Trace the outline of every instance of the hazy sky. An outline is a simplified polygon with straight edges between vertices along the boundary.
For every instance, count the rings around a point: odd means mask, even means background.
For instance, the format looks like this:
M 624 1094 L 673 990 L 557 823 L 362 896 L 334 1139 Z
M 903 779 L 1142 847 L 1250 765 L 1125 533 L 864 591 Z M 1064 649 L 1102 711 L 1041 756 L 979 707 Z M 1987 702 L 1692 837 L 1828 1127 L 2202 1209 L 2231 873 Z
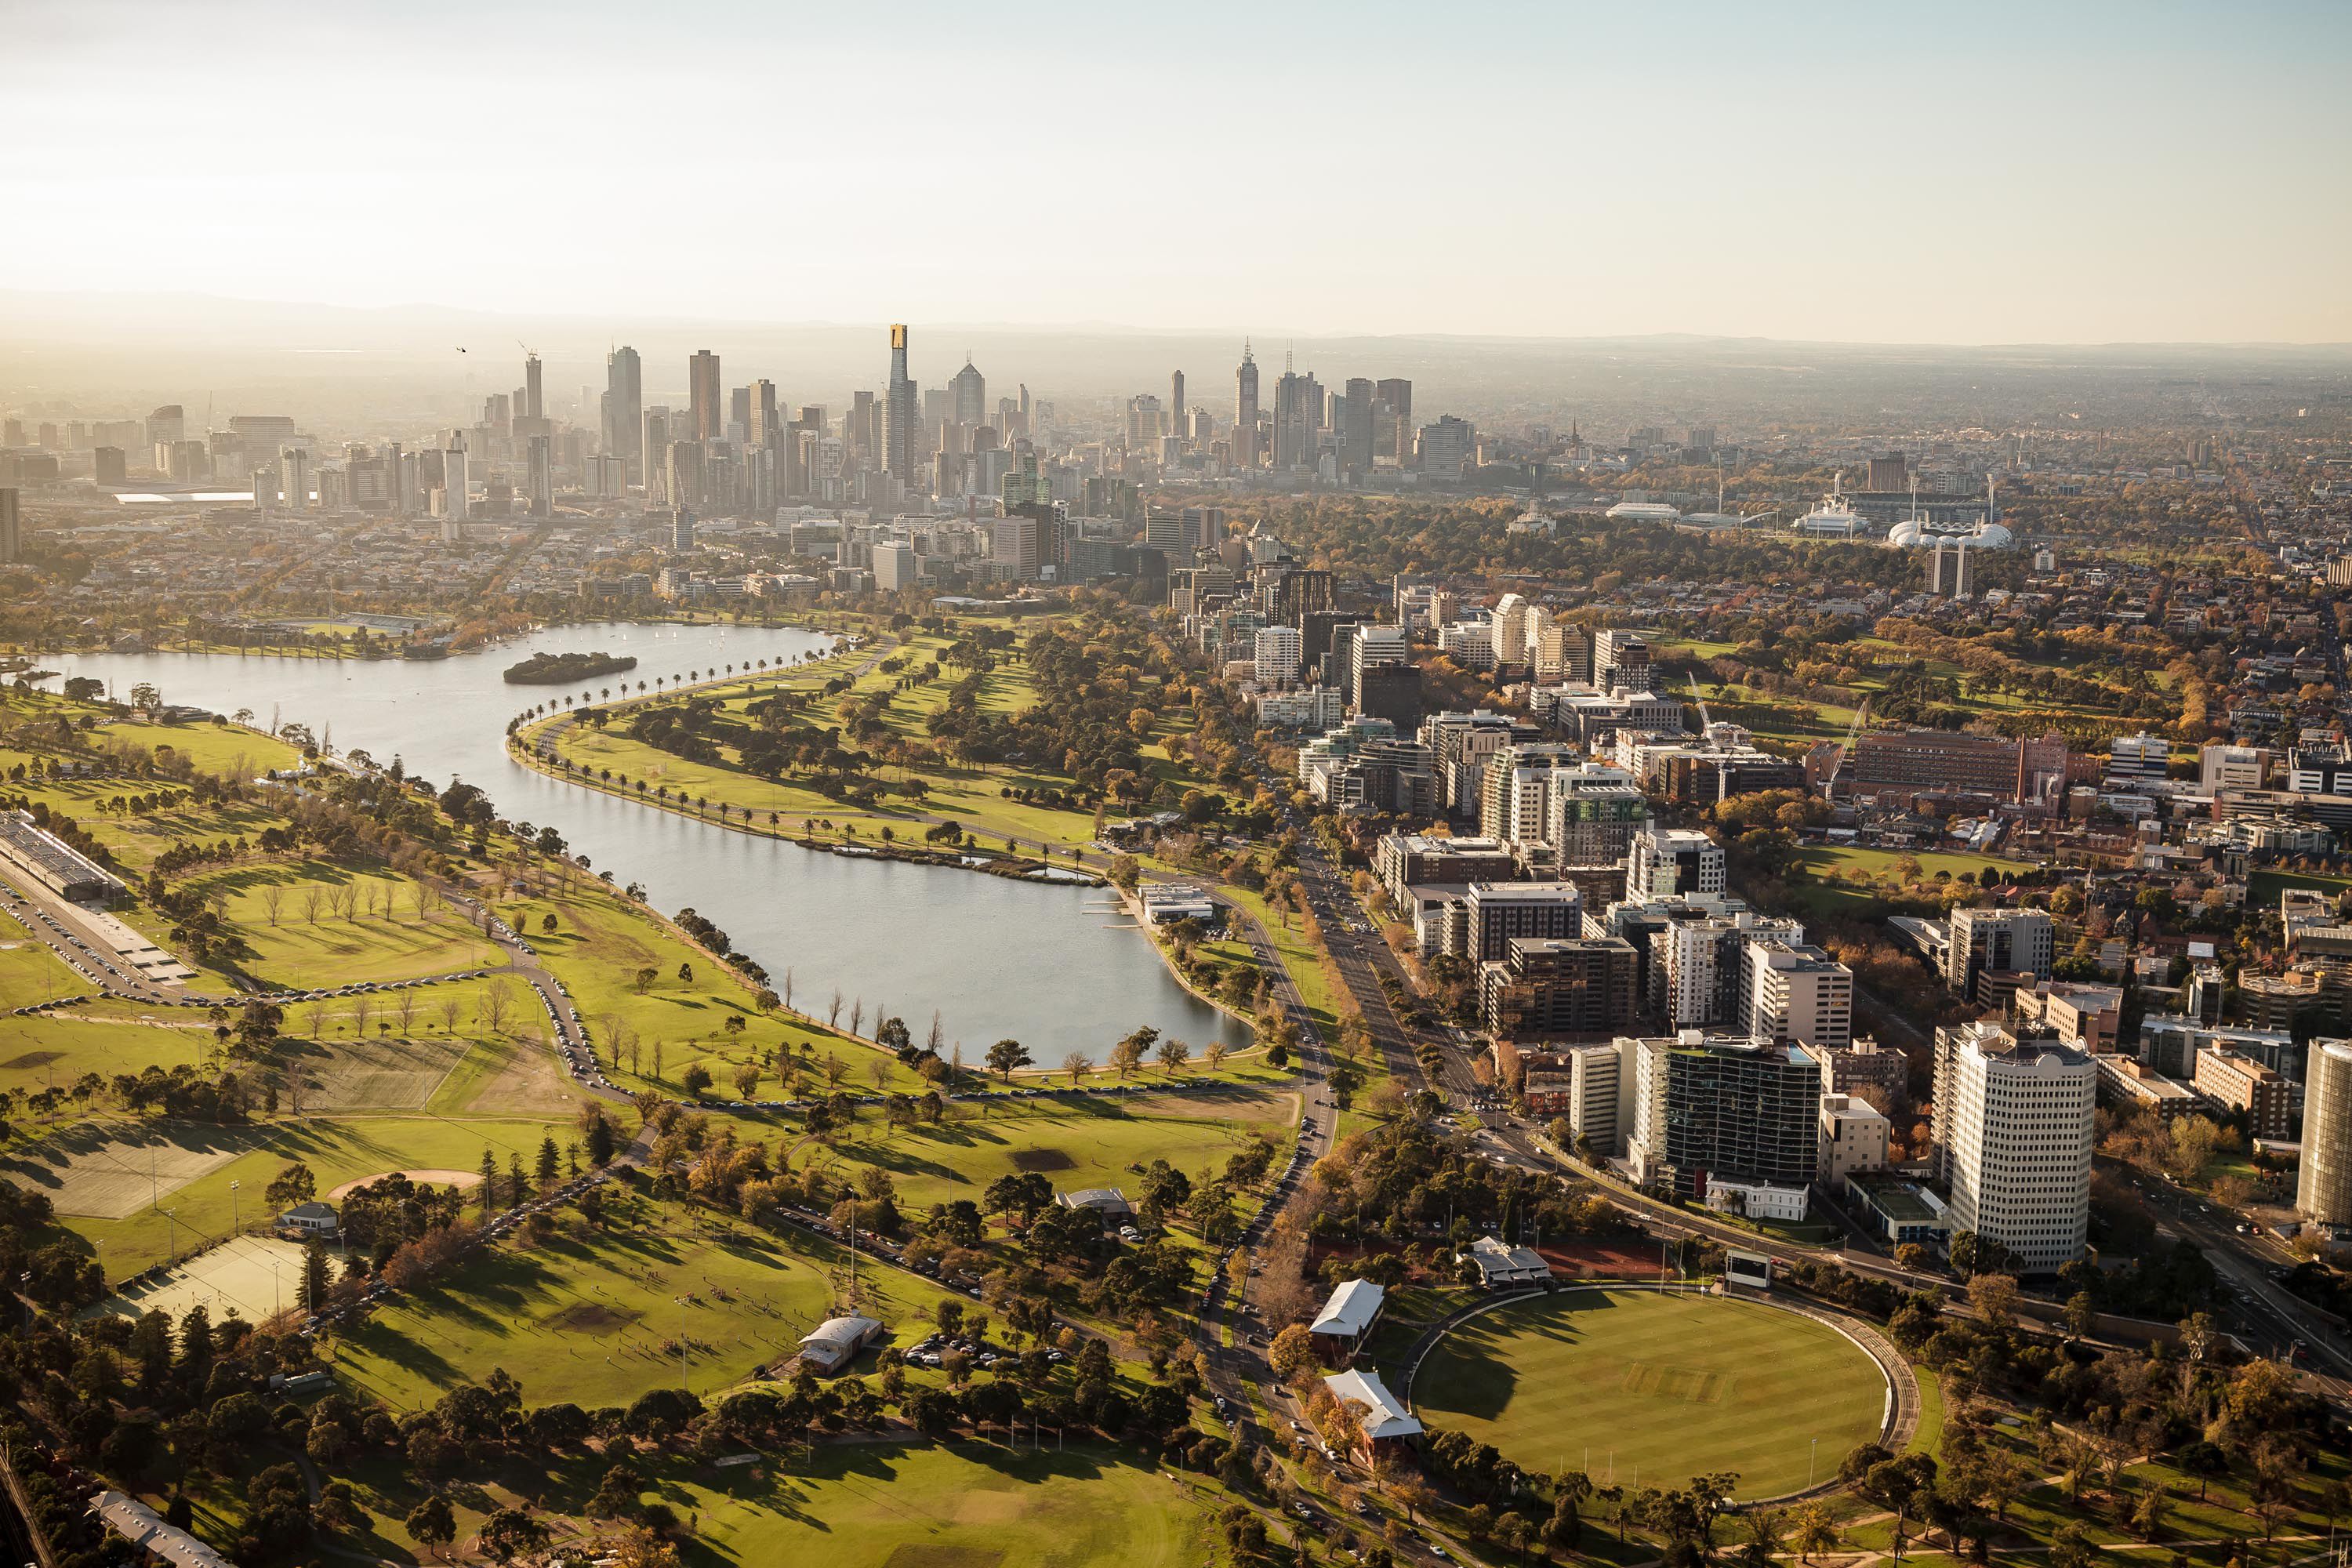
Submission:
M 0 0 L 0 288 L 198 292 L 357 305 L 426 302 L 490 310 L 805 321 L 1099 321 L 1257 332 L 1711 333 L 1874 341 L 2352 340 L 2352 4 L 1614 5 L 1329 4 L 691 4 Z

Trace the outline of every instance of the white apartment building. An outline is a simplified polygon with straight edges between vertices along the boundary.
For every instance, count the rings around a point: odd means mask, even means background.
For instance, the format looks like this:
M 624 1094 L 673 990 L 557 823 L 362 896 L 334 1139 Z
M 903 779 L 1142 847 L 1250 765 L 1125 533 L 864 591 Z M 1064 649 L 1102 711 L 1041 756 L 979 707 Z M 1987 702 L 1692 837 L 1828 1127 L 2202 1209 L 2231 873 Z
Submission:
M 1257 629 L 1252 643 L 1256 679 L 1261 685 L 1288 685 L 1297 680 L 1303 663 L 1303 640 L 1299 628 L 1287 626 L 1267 626 Z
M 917 586 L 920 577 L 920 561 L 911 542 L 904 540 L 883 540 L 872 545 L 872 567 L 877 592 L 891 592 Z
M 2081 1257 L 2085 1246 L 2094 1134 L 2095 1069 L 2091 1056 L 2049 1040 L 2019 1040 L 1998 1028 L 1973 1026 L 1937 1031 L 1937 1163 L 1950 1182 L 1950 1226 L 1998 1243 L 2017 1259 L 2020 1271 L 2045 1275 Z
M 1438 635 L 1439 649 L 1463 668 L 1482 671 L 1493 669 L 1497 660 L 1490 625 L 1478 622 L 1458 622 L 1442 628 Z
M 1582 1043 L 1563 1047 L 1565 1066 L 1528 1070 L 1527 1080 L 1529 1110 L 1544 1121 L 1561 1118 L 1569 1123 L 1571 1138 L 1582 1139 L 1601 1155 L 1622 1154 L 1633 1127 L 1638 1039 L 1622 1037 L 1611 1041 Z
M 1889 1118 L 1865 1101 L 1843 1093 L 1826 1093 L 1822 1097 L 1819 1146 L 1822 1184 L 1832 1193 L 1841 1192 L 1849 1174 L 1885 1170 L 1888 1162 L 1890 1126 Z
M 1751 1038 L 1787 1038 L 1824 1049 L 1841 1049 L 1851 1046 L 1853 984 L 1851 971 L 1816 946 L 1773 938 L 1748 940 L 1742 951 L 1741 1024 Z
M 1772 939 L 1801 943 L 1805 931 L 1801 922 L 1759 916 L 1745 910 L 1698 920 L 1674 920 L 1660 938 L 1652 939 L 1654 962 L 1662 951 L 1665 1018 L 1670 1029 L 1726 1026 L 1738 1021 L 1745 1003 L 1746 946 L 1750 941 Z
M 1727 886 L 1724 851 L 1703 832 L 1694 829 L 1645 828 L 1633 836 L 1628 855 L 1626 900 L 1643 901 L 1676 896 L 1722 895 Z
M 1319 733 L 1339 728 L 1345 721 L 1345 692 L 1335 687 L 1313 686 L 1291 692 L 1261 694 L 1257 700 L 1257 722 L 1262 727 L 1308 731 Z

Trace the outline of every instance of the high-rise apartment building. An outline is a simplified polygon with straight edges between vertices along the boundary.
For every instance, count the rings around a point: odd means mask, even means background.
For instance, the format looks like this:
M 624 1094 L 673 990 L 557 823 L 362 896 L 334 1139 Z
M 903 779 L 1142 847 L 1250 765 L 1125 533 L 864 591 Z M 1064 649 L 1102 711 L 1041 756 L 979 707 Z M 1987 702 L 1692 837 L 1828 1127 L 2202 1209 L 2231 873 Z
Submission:
M 1612 1036 L 1632 1026 L 1638 1002 L 1638 955 L 1629 943 L 1618 937 L 1541 938 L 1514 938 L 1504 958 L 1479 965 L 1480 1023 L 1497 1040 Z
M 1255 634 L 1254 647 L 1256 679 L 1261 685 L 1295 683 L 1298 678 L 1302 664 L 1302 643 L 1298 628 L 1286 626 L 1272 626 L 1260 628 Z
M 1648 828 L 1634 833 L 1628 851 L 1626 897 L 1629 900 L 1643 901 L 1677 897 L 1720 896 L 1727 889 L 1727 870 L 1723 849 L 1700 830 L 1679 828 Z
M 2054 962 L 2054 927 L 2046 910 L 1962 908 L 1952 910 L 1948 923 L 1949 939 L 1944 955 L 1944 978 L 1953 993 L 1988 1005 L 2004 1004 L 2024 975 L 2049 976 Z
M 1685 1197 L 1705 1198 L 1712 1177 L 1805 1188 L 1816 1177 L 1822 1069 L 1815 1055 L 1800 1044 L 1713 1036 L 1688 1029 L 1675 1036 L 1642 1040 L 1635 1060 L 1634 1123 L 1628 1149 L 1638 1183 Z
M 0 488 L 0 564 L 16 563 L 23 559 L 22 531 L 18 489 L 13 487 Z
M 2312 1041 L 2305 1066 L 2305 1101 L 2296 1210 L 2310 1220 L 2333 1226 L 2352 1224 L 2352 1039 L 2330 1038 Z
M 543 418 L 543 395 L 541 362 L 537 354 L 527 351 L 525 365 L 525 380 L 522 416 L 533 419 Z
M 286 510 L 292 512 L 309 511 L 311 506 L 311 480 L 310 454 L 306 447 L 291 446 L 279 449 L 279 479 Z
M 1851 971 L 1815 945 L 1777 938 L 1753 938 L 1745 942 L 1741 953 L 1742 988 L 1741 1026 L 1753 1037 L 1791 1039 L 1822 1051 L 1847 1048 L 1852 1041 L 1853 982 Z
M 689 358 L 689 392 L 688 433 L 694 440 L 711 440 L 724 437 L 725 405 L 720 377 L 721 370 L 719 357 L 709 350 L 698 350 Z
M 893 478 L 910 489 L 917 484 L 921 468 L 918 389 L 908 372 L 908 329 L 902 323 L 890 327 L 889 378 L 884 416 L 884 468 Z
M 2014 1272 L 2048 1275 L 2082 1257 L 2087 1232 L 2096 1074 L 2091 1056 L 2049 1039 L 2024 1038 L 1981 1021 L 1936 1030 L 1933 1126 L 1937 1174 L 1948 1184 L 1951 1227 L 1997 1244 L 2012 1258 Z

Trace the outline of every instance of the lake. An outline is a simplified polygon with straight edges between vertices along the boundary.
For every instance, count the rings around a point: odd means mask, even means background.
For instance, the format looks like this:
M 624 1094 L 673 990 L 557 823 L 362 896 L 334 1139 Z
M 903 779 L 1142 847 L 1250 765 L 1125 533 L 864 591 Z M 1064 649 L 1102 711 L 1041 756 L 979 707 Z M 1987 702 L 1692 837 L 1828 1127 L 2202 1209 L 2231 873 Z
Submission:
M 506 723 L 531 705 L 621 680 L 612 676 L 563 687 L 507 686 L 502 669 L 536 652 L 604 651 L 637 657 L 630 681 L 824 649 L 831 638 L 799 628 L 613 624 L 559 627 L 438 661 L 380 661 L 177 653 L 43 655 L 38 667 L 108 681 L 117 697 L 147 681 L 167 700 L 230 714 L 249 708 L 260 725 L 299 721 L 340 750 L 362 749 L 441 784 L 455 774 L 486 790 L 508 819 L 553 826 L 598 870 L 643 885 L 657 909 L 695 908 L 765 967 L 777 984 L 793 970 L 798 1002 L 819 1012 L 833 988 L 905 1018 L 919 1039 L 937 1008 L 948 1038 L 963 1042 L 969 1060 L 999 1037 L 1020 1038 L 1042 1064 L 1082 1049 L 1099 1061 L 1116 1038 L 1145 1024 L 1198 1045 L 1215 1036 L 1242 1044 L 1247 1029 L 1187 994 L 1105 890 L 1037 884 L 955 869 L 829 854 L 735 832 L 558 782 L 510 761 L 502 744 Z

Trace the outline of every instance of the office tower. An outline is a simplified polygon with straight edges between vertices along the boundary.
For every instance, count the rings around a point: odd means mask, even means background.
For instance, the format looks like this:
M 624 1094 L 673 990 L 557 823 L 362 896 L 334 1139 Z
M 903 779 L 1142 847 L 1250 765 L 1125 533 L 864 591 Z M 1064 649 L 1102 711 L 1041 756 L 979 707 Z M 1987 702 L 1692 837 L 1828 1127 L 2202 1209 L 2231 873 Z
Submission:
M 670 444 L 673 421 L 670 408 L 658 405 L 643 410 L 638 440 L 642 465 L 640 476 L 647 506 L 675 505 L 667 492 L 667 456 Z
M 527 487 L 529 515 L 535 518 L 551 517 L 552 472 L 551 464 L 551 438 L 546 435 L 535 434 L 527 437 Z
M 1412 383 L 1408 379 L 1388 378 L 1378 381 L 1374 388 L 1376 414 L 1376 455 L 1390 458 L 1402 466 L 1409 464 L 1412 456 Z
M 1815 1054 L 1801 1046 L 1738 1037 L 1706 1037 L 1695 1030 L 1642 1041 L 1635 1060 L 1634 1124 L 1628 1148 L 1641 1185 L 1666 1189 L 1682 1197 L 1705 1198 L 1714 1179 L 1805 1188 L 1816 1175 L 1822 1069 Z
M 462 520 L 469 515 L 469 480 L 467 451 L 461 447 L 452 447 L 442 453 L 444 503 L 441 515 L 446 518 Z
M 1172 372 L 1171 399 L 1166 414 L 1165 433 L 1181 437 L 1184 434 L 1185 395 L 1184 373 L 1180 369 Z
M 118 485 L 127 483 L 127 458 L 121 447 L 102 446 L 95 448 L 93 454 L 95 482 L 100 486 Z
M 1948 921 L 1948 940 L 1944 957 L 1944 974 L 1948 986 L 1957 994 L 1990 1005 L 2006 1001 L 2024 975 L 2050 976 L 2054 961 L 2054 928 L 2050 914 L 2040 910 L 1964 908 L 1953 910 Z
M 730 439 L 747 438 L 752 422 L 752 389 L 747 385 L 730 389 L 729 395 L 728 435 Z
M 525 365 L 526 377 L 522 398 L 521 413 L 525 416 L 535 420 L 543 417 L 542 367 L 538 354 L 527 351 Z
M 1286 354 L 1285 373 L 1276 380 L 1273 464 L 1278 469 L 1312 468 L 1318 455 L 1317 434 L 1323 423 L 1323 389 L 1312 375 L 1296 373 Z
M 1350 378 L 1345 383 L 1344 412 L 1340 424 L 1342 468 L 1359 482 L 1372 470 L 1374 458 L 1377 420 L 1375 405 L 1377 395 L 1373 383 L 1366 378 Z
M 1244 358 L 1236 372 L 1236 401 L 1231 459 L 1235 468 L 1253 468 L 1259 465 L 1257 444 L 1259 426 L 1258 374 L 1246 339 Z
M 2086 1237 L 2094 1134 L 2095 1067 L 2090 1055 L 2047 1039 L 2022 1039 L 1988 1021 L 1936 1029 L 1933 1131 L 1937 1173 L 1950 1185 L 1949 1214 L 1953 1233 L 1970 1232 L 2011 1254 L 2013 1273 L 2048 1275 L 2082 1257 Z
M 724 436 L 719 357 L 708 350 L 698 350 L 689 359 L 689 409 L 687 435 L 694 440 L 708 440 Z
M 310 510 L 310 454 L 306 447 L 288 447 L 280 449 L 280 483 L 286 509 L 290 511 L 306 511 Z
M 11 488 L 0 488 L 0 564 L 15 563 L 22 560 L 22 540 L 18 489 Z
M 1725 852 L 1701 830 L 1677 828 L 1647 828 L 1634 834 L 1628 851 L 1626 898 L 1633 902 L 1677 897 L 1721 896 L 1727 887 Z
M 1475 443 L 1475 432 L 1468 422 L 1449 414 L 1421 428 L 1415 457 L 1416 467 L 1426 477 L 1442 480 L 1459 480 L 1473 459 Z
M 664 490 L 667 505 L 677 509 L 703 508 L 706 503 L 705 447 L 699 441 L 689 439 L 672 439 L 665 458 Z
M 1298 679 L 1302 660 L 1300 634 L 1297 628 L 1286 626 L 1273 626 L 1260 628 L 1255 634 L 1254 650 L 1256 679 L 1261 685 L 1294 683 Z
M 1776 937 L 1749 938 L 1742 951 L 1741 1024 L 1749 1037 L 1765 1039 L 1786 1038 L 1825 1050 L 1844 1048 L 1851 1045 L 1853 982 L 1850 970 L 1817 946 Z
M 908 329 L 902 323 L 890 327 L 890 367 L 885 415 L 884 465 L 886 471 L 903 485 L 913 488 L 919 481 L 921 461 L 918 438 L 919 420 L 918 390 L 908 371 Z
M 2352 1040 L 2334 1038 L 2312 1040 L 2305 1063 L 2304 1114 L 2296 1209 L 2304 1217 L 2329 1226 L 2352 1224 Z M 0 491 L 0 516 L 4 516 L 9 492 Z
M 184 411 L 182 405 L 164 405 L 155 409 L 145 420 L 146 443 L 150 448 L 159 446 L 168 447 L 184 438 Z M 58 446 L 54 426 L 44 425 L 45 433 L 42 444 L 46 447 Z
M 920 560 L 909 541 L 877 541 L 873 546 L 872 567 L 877 591 L 887 593 L 913 587 L 919 585 Z
M 986 401 L 985 378 L 976 368 L 968 353 L 966 364 L 950 380 L 953 422 L 969 429 L 987 424 L 989 416 Z
M 11 417 L 0 423 L 0 447 L 18 447 L 25 445 L 25 426 L 22 419 Z
M 769 447 L 781 431 L 775 385 L 771 380 L 760 379 L 751 384 L 747 424 L 747 440 L 755 447 Z
M 608 384 L 604 408 L 603 452 L 623 457 L 632 476 L 642 480 L 645 434 L 641 364 L 637 351 L 625 345 L 608 353 L 607 366 Z

